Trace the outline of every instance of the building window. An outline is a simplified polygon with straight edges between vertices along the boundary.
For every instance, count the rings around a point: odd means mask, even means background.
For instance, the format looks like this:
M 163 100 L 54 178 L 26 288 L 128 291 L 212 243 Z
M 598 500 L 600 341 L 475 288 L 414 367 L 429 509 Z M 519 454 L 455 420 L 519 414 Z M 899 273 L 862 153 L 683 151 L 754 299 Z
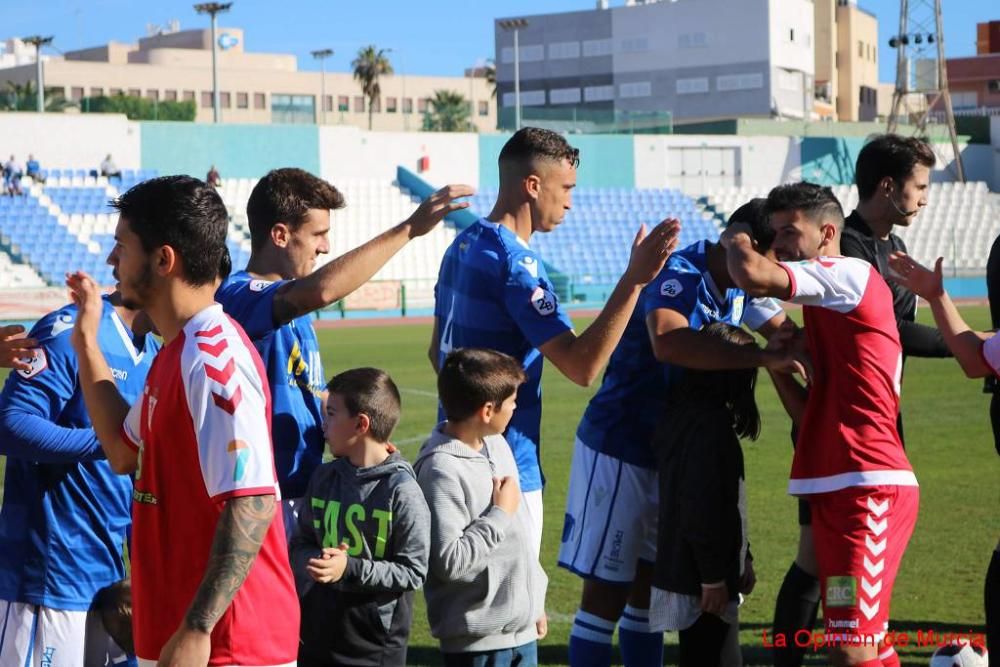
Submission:
M 371 101 L 369 106 L 370 110 L 376 113 L 381 113 L 381 97 L 377 97 Z
M 1000 79 L 992 79 L 988 81 L 987 87 L 989 94 L 995 94 L 1000 93 Z
M 104 89 L 99 87 L 92 87 L 90 90 L 90 96 L 95 97 L 104 96 Z
M 131 88 L 129 89 L 128 90 L 128 95 L 132 97 L 141 97 L 141 90 L 137 88 Z
M 587 40 L 583 42 L 582 51 L 584 57 L 609 56 L 613 54 L 613 43 L 611 39 L 599 39 L 597 40 Z
M 790 28 L 792 29 L 789 29 L 789 41 L 794 43 L 795 41 L 795 33 L 794 28 Z
M 324 96 L 323 109 L 326 111 L 333 111 L 333 96 Z
M 679 48 L 687 49 L 688 48 L 703 48 L 707 46 L 707 40 L 705 32 L 697 32 L 695 33 L 685 33 L 678 36 L 678 44 Z
M 615 89 L 613 85 L 608 85 L 604 86 L 590 86 L 584 88 L 584 102 L 591 102 L 610 101 L 614 99 Z
M 402 112 L 405 114 L 412 114 L 413 110 L 413 102 L 412 98 L 403 98 L 402 103 Z
M 395 97 L 386 97 L 386 113 L 397 113 L 398 109 L 398 99 Z
M 428 109 L 428 100 L 425 98 L 418 98 L 417 103 L 417 109 L 418 113 L 426 113 Z
M 113 87 L 109 89 L 109 95 L 112 96 L 118 96 L 122 95 L 122 89 Z
M 231 108 L 231 92 L 220 92 L 220 107 L 227 109 Z
M 721 92 L 754 89 L 758 89 L 763 87 L 763 73 L 758 73 L 726 75 L 716 77 L 716 90 Z
M 237 92 L 236 97 L 237 104 L 237 108 L 242 109 L 249 109 L 249 97 L 248 93 L 244 92 Z
M 254 109 L 266 109 L 266 94 L 262 93 L 254 93 Z
M 365 110 L 365 100 L 364 96 L 354 96 L 354 113 L 363 113 Z
M 195 91 L 191 90 L 186 90 L 182 92 L 182 97 L 184 101 L 195 101 L 196 97 Z
M 343 112 L 349 112 L 349 96 L 344 95 L 340 95 L 337 99 L 338 103 L 338 111 Z
M 622 98 L 631 98 L 648 97 L 652 95 L 651 86 L 651 82 L 647 81 L 645 82 L 633 82 L 620 84 L 619 89 L 619 96 Z
M 272 122 L 279 123 L 306 124 L 312 124 L 316 122 L 315 96 L 310 95 L 271 94 L 271 110 Z
M 520 58 L 520 63 L 543 61 L 545 56 L 545 45 L 528 45 L 528 46 L 519 46 Z M 505 64 L 510 64 L 514 62 L 514 51 L 513 47 L 503 47 L 501 50 L 501 62 Z
M 639 37 L 635 38 L 625 39 L 621 41 L 621 53 L 642 53 L 648 51 L 649 47 L 647 38 L 643 37 Z
M 698 78 L 688 78 L 676 80 L 676 93 L 679 95 L 705 93 L 709 92 L 709 81 L 707 77 L 700 77 Z
M 174 102 L 172 101 L 177 101 L 177 90 L 164 90 L 164 100 Z
M 159 100 L 159 90 L 148 89 L 146 93 L 146 97 L 151 100 Z
M 549 101 L 553 104 L 578 104 L 581 100 L 581 91 L 579 87 L 567 88 L 553 89 L 549 91 Z
M 858 41 L 858 57 L 863 59 L 864 55 L 864 44 L 862 41 Z
M 213 93 L 210 91 L 201 91 L 201 108 L 213 108 Z
M 71 99 L 77 101 L 81 100 L 84 96 L 84 87 L 72 87 L 71 92 Z
M 528 91 L 522 90 L 520 94 L 520 100 L 521 106 L 544 106 L 546 103 L 546 94 L 544 90 L 532 90 Z M 511 107 L 515 106 L 515 92 L 508 92 L 503 94 L 502 103 L 504 107 Z
M 783 90 L 793 92 L 801 91 L 802 78 L 799 72 L 780 70 L 778 72 L 778 86 Z
M 580 57 L 580 42 L 576 41 L 570 42 L 555 42 L 548 45 L 548 60 L 575 59 Z
M 489 116 L 489 103 L 486 101 L 478 101 L 478 116 Z

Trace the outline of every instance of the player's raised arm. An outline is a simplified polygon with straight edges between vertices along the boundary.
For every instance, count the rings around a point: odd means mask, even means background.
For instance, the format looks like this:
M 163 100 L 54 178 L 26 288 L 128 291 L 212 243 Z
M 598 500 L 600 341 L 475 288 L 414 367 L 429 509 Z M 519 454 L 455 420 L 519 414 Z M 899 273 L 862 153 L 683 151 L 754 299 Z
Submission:
M 362 245 L 333 260 L 307 276 L 284 284 L 274 298 L 273 315 L 276 327 L 334 303 L 356 290 L 369 280 L 400 250 L 411 240 L 429 233 L 450 213 L 467 208 L 470 203 L 456 201 L 474 194 L 474 187 L 459 184 L 445 186 L 421 203 L 410 217 Z
M 137 449 L 130 446 L 123 439 L 122 432 L 130 407 L 121 395 L 98 343 L 98 329 L 103 308 L 99 287 L 90 276 L 82 272 L 67 275 L 66 282 L 72 298 L 78 309 L 78 314 L 71 338 L 72 345 L 78 357 L 80 386 L 95 433 L 113 470 L 120 474 L 131 473 L 137 468 Z
M 982 333 L 972 330 L 964 320 L 951 300 L 943 285 L 942 258 L 937 259 L 934 270 L 929 270 L 904 253 L 897 252 L 889 257 L 889 265 L 894 274 L 891 278 L 922 298 L 929 302 L 936 323 L 946 343 L 967 376 L 971 378 L 988 376 L 994 372 L 985 360 L 983 352 L 984 341 L 993 337 L 992 333 Z
M 754 248 L 749 226 L 743 223 L 729 225 L 720 236 L 720 242 L 727 251 L 727 267 L 733 282 L 751 296 L 758 297 L 768 296 L 786 300 L 792 295 L 792 287 L 790 277 L 779 264 L 769 259 Z
M 642 227 L 635 238 L 628 267 L 620 279 L 602 311 L 589 327 L 578 336 L 572 331 L 566 331 L 538 347 L 541 353 L 569 379 L 580 386 L 590 386 L 599 375 L 616 347 L 628 323 L 643 287 L 657 275 L 677 245 L 680 225 L 677 219 L 666 219 L 647 234 Z

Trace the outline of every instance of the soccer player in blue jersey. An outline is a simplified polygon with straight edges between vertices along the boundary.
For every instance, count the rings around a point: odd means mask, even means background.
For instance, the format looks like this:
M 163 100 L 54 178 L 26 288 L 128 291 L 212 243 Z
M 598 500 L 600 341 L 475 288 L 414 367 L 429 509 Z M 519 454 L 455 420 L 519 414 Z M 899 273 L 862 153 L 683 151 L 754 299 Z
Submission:
M 30 333 L 41 345 L 27 365 L 9 375 L 0 398 L 0 453 L 6 455 L 5 494 L 0 514 L 0 618 L 4 618 L 0 644 L 0 665 L 68 665 L 125 664 L 125 653 L 110 639 L 96 614 L 87 614 L 99 590 L 126 577 L 125 556 L 130 523 L 132 479 L 113 473 L 93 432 L 78 381 L 78 361 L 69 340 L 78 309 L 72 303 L 43 317 Z M 159 343 L 147 332 L 149 320 L 122 305 L 117 293 L 105 298 L 98 336 L 99 347 L 110 363 L 118 389 L 129 401 L 138 398 Z
M 286 168 L 271 171 L 256 184 L 246 205 L 253 247 L 247 268 L 225 279 L 215 296 L 228 314 L 239 322 L 253 342 L 266 366 L 273 404 L 272 432 L 277 472 L 281 487 L 287 532 L 290 538 L 295 525 L 294 510 L 313 472 L 321 462 L 324 448 L 322 404 L 326 379 L 310 314 L 334 303 L 363 285 L 406 243 L 431 231 L 446 215 L 469 205 L 455 200 L 473 194 L 471 186 L 446 186 L 424 201 L 409 218 L 357 248 L 314 271 L 318 255 L 329 253 L 330 211 L 345 206 L 344 198 L 333 185 L 301 169 Z
M 651 440 L 669 388 L 683 375 L 684 367 L 708 370 L 767 366 L 789 368 L 789 355 L 731 343 L 698 330 L 716 321 L 736 326 L 744 324 L 769 336 L 784 322 L 784 313 L 772 300 L 752 301 L 729 280 L 724 248 L 705 239 L 673 254 L 657 277 L 646 287 L 607 369 L 602 385 L 587 407 L 576 434 L 559 564 L 584 578 L 581 603 L 570 635 L 570 664 L 603 667 L 611 664 L 612 636 L 617 623 L 621 653 L 626 666 L 662 664 L 662 632 L 650 631 L 650 586 L 656 554 L 658 498 L 657 463 Z M 750 222 L 764 248 L 771 238 L 762 198 L 738 208 L 730 220 Z
M 629 264 L 600 314 L 579 337 L 560 305 L 540 257 L 528 244 L 533 233 L 551 231 L 560 224 L 571 205 L 571 192 L 575 185 L 579 153 L 559 133 L 537 128 L 524 128 L 512 135 L 499 154 L 500 195 L 491 213 L 458 235 L 444 256 L 435 290 L 435 324 L 428 356 L 435 369 L 451 349 L 470 347 L 488 348 L 509 354 L 521 362 L 528 378 L 517 394 L 518 409 L 505 433 L 518 465 L 520 487 L 534 522 L 533 544 L 539 552 L 542 532 L 542 475 L 539 456 L 539 434 L 542 408 L 540 383 L 544 356 L 572 382 L 589 387 L 604 367 L 622 335 L 643 286 L 657 274 L 677 243 L 678 221 L 664 221 L 644 237 L 644 229 L 637 235 Z

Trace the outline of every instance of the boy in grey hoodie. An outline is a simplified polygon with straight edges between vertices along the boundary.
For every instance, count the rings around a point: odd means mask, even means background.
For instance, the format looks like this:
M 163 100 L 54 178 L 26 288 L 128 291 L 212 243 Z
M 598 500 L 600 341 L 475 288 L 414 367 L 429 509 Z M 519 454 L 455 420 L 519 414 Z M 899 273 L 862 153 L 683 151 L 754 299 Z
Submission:
M 514 412 L 516 390 L 526 377 L 519 363 L 505 354 L 483 349 L 459 349 L 449 354 L 442 364 L 438 379 L 439 395 L 447 420 L 438 425 L 424 444 L 415 464 L 417 478 L 431 511 L 430 571 L 424 589 L 432 635 L 439 640 L 446 667 L 489 667 L 500 664 L 530 667 L 537 664 L 537 642 L 548 630 L 543 604 L 547 580 L 531 544 L 531 517 L 521 500 L 516 463 L 503 434 Z
M 427 571 L 431 518 L 413 470 L 388 441 L 401 413 L 397 388 L 385 372 L 370 367 L 344 371 L 330 381 L 323 432 L 336 460 L 320 466 L 311 477 L 298 518 L 298 529 L 290 544 L 290 558 L 302 609 L 298 664 L 303 667 L 347 664 L 381 666 L 404 665 L 412 617 L 412 591 L 423 584 Z

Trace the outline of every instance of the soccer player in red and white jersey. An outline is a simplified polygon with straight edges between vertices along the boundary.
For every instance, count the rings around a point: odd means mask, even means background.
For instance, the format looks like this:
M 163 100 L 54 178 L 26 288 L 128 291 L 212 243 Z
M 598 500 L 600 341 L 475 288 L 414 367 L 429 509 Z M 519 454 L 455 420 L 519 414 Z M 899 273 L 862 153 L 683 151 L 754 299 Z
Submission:
M 772 246 L 781 262 L 773 262 L 755 250 L 747 231 L 730 227 L 723 235 L 730 275 L 751 296 L 771 296 L 802 305 L 807 347 L 814 366 L 808 393 L 796 384 L 797 396 L 782 396 L 800 427 L 792 465 L 789 494 L 809 497 L 830 659 L 834 665 L 895 666 L 900 662 L 891 647 L 881 646 L 888 624 L 890 600 L 899 565 L 915 524 L 918 507 L 917 482 L 902 446 L 897 427 L 902 350 L 893 313 L 891 291 L 876 269 L 865 261 L 841 256 L 839 244 L 845 217 L 831 189 L 804 183 L 776 187 L 768 196 L 768 209 L 776 236 Z
M 134 473 L 132 571 L 134 640 L 140 665 L 189 666 L 220 665 L 274 666 L 294 664 L 297 656 L 299 608 L 288 560 L 283 522 L 274 518 L 279 497 L 270 434 L 271 399 L 261 359 L 239 325 L 227 317 L 213 299 L 225 257 L 228 214 L 215 189 L 192 177 L 176 176 L 149 180 L 131 189 L 114 203 L 120 214 L 110 258 L 125 305 L 146 311 L 165 341 L 149 373 L 142 398 L 130 407 L 121 397 L 95 340 L 101 304 L 98 288 L 90 277 L 79 272 L 66 278 L 79 313 L 71 339 L 79 357 L 81 389 L 96 432 L 110 464 L 119 473 Z
M 889 265 L 896 275 L 894 279 L 908 289 L 929 302 L 936 323 L 944 338 L 945 342 L 968 378 L 976 378 L 992 376 L 1000 377 L 1000 337 L 994 332 L 978 332 L 971 329 L 961 316 L 943 286 L 942 259 L 938 258 L 933 270 L 928 270 L 904 253 L 898 252 L 889 258 Z M 984 591 L 987 646 L 995 651 L 1000 650 L 1000 541 L 993 552 L 987 574 Z

